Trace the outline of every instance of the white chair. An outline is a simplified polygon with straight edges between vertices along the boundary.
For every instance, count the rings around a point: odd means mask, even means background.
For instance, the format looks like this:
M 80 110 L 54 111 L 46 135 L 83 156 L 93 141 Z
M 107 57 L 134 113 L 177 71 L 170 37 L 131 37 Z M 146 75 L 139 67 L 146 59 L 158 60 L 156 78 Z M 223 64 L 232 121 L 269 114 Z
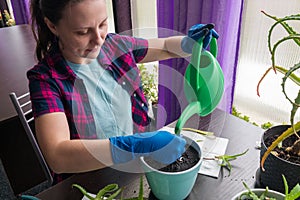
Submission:
M 24 129 L 30 142 L 39 162 L 46 178 L 47 180 L 47 184 L 51 185 L 53 181 L 53 176 L 52 178 L 51 172 L 47 164 L 38 144 L 35 135 L 34 136 L 34 131 L 32 131 L 30 124 L 34 123 L 34 119 L 32 114 L 31 103 L 29 93 L 26 93 L 22 95 L 18 96 L 13 92 L 12 91 L 9 95 L 12 102 Z

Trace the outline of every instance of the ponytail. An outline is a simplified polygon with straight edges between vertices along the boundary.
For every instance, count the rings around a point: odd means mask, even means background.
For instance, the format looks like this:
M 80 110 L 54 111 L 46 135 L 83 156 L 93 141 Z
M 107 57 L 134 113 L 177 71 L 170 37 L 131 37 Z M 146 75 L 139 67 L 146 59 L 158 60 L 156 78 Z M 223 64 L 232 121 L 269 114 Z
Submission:
M 48 52 L 52 45 L 55 40 L 56 36 L 51 32 L 44 20 L 46 16 L 53 24 L 57 24 L 60 19 L 61 19 L 63 10 L 64 10 L 66 5 L 71 2 L 77 2 L 82 0 L 31 0 L 31 4 L 30 8 L 32 20 L 31 21 L 32 30 L 34 37 L 36 41 L 36 57 L 40 62 Z
M 32 20 L 31 22 L 31 26 L 34 37 L 36 41 L 36 46 L 35 53 L 38 60 L 40 62 L 47 52 L 52 41 L 54 36 L 44 21 L 44 17 L 41 7 L 41 1 L 43 0 L 31 0 L 31 8 L 30 6 Z

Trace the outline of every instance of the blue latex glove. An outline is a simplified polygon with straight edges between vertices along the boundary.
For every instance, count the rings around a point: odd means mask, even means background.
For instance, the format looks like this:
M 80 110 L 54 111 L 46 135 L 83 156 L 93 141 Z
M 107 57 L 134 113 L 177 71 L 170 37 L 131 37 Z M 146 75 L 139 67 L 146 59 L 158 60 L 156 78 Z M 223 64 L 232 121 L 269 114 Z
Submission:
M 164 164 L 168 164 L 172 163 L 178 159 L 182 154 L 185 150 L 185 146 L 186 142 L 182 137 L 172 134 L 166 131 L 156 131 L 154 132 L 148 132 L 140 134 L 136 134 L 127 136 L 123 136 L 113 137 L 109 138 L 111 145 L 111 150 L 113 162 L 116 164 L 128 162 L 141 156 L 148 156 L 157 161 Z
M 183 38 L 181 43 L 181 47 L 184 52 L 191 54 L 192 52 L 193 46 L 196 41 L 202 37 L 205 36 L 203 40 L 203 48 L 206 49 L 210 42 L 213 36 L 214 37 L 215 37 L 217 40 L 219 36 L 218 33 L 212 28 L 214 28 L 214 24 L 196 24 L 191 27 L 188 32 L 188 35 Z

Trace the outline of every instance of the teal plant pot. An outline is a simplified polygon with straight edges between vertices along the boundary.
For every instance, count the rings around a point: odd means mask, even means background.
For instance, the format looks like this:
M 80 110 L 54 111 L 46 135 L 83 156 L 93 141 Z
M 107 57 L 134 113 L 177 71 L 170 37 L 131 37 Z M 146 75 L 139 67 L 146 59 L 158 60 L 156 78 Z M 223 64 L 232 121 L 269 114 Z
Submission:
M 268 190 L 268 194 L 267 196 L 271 198 L 275 198 L 277 200 L 284 200 L 285 196 L 285 195 L 279 192 L 272 190 Z M 256 188 L 251 190 L 259 197 L 265 190 L 265 189 L 260 188 Z M 244 193 L 248 192 L 248 190 L 243 190 L 245 191 L 242 191 L 235 195 L 231 200 L 237 200 L 244 199 L 239 197 Z
M 160 171 L 152 167 L 145 161 L 143 157 L 141 157 L 141 161 L 146 174 L 146 178 L 153 194 L 157 198 L 161 200 L 182 200 L 186 198 L 191 192 L 196 180 L 203 158 L 202 152 L 200 146 L 195 142 L 189 138 L 185 137 L 187 143 L 191 145 L 198 153 L 200 160 L 192 167 L 184 171 L 178 172 L 168 172 Z

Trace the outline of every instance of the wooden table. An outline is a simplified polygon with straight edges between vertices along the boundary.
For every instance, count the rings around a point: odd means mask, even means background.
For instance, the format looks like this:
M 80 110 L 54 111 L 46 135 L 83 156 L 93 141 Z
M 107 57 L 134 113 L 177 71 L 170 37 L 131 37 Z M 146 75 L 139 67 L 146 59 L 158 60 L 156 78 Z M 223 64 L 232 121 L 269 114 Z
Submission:
M 195 116 L 188 120 L 185 127 L 197 128 L 203 130 L 213 131 L 216 136 L 227 138 L 230 140 L 227 149 L 226 154 L 233 154 L 240 153 L 248 149 L 250 150 L 243 156 L 232 162 L 233 167 L 230 177 L 226 169 L 221 169 L 218 179 L 202 175 L 198 175 L 195 185 L 187 200 L 215 200 L 219 199 L 230 200 L 235 193 L 244 189 L 243 186 L 242 181 L 244 181 L 250 186 L 254 187 L 255 179 L 255 173 L 259 166 L 259 150 L 256 149 L 256 142 L 260 140 L 263 131 L 262 129 L 233 116 L 220 110 L 216 110 L 210 115 L 200 119 L 199 117 Z M 87 191 L 94 192 L 106 185 L 110 183 L 116 183 L 122 186 L 126 186 L 126 190 L 125 197 L 130 197 L 137 196 L 139 185 L 139 178 L 142 174 L 132 174 L 118 171 L 111 168 L 104 168 L 106 169 L 97 170 L 92 172 L 77 174 L 62 182 L 37 195 L 40 198 L 44 200 L 50 200 L 54 199 L 58 200 L 63 199 L 70 199 L 74 200 L 83 198 L 77 189 L 72 189 L 71 185 L 74 183 L 78 183 L 87 188 Z M 144 195 L 150 199 L 155 199 L 150 191 L 146 181 L 145 180 Z M 169 126 L 174 127 L 174 123 Z
M 28 81 L 26 75 L 27 70 L 31 68 L 37 62 L 34 57 L 35 53 L 35 41 L 29 25 L 16 25 L 18 26 L 6 27 L 0 29 L 0 36 L 1 40 L 0 45 L 0 67 L 1 71 L 0 76 L 0 96 L 1 94 L 0 103 L 0 121 L 16 116 L 15 110 L 9 98 L 9 93 L 14 91 L 19 95 L 23 93 L 28 92 Z

